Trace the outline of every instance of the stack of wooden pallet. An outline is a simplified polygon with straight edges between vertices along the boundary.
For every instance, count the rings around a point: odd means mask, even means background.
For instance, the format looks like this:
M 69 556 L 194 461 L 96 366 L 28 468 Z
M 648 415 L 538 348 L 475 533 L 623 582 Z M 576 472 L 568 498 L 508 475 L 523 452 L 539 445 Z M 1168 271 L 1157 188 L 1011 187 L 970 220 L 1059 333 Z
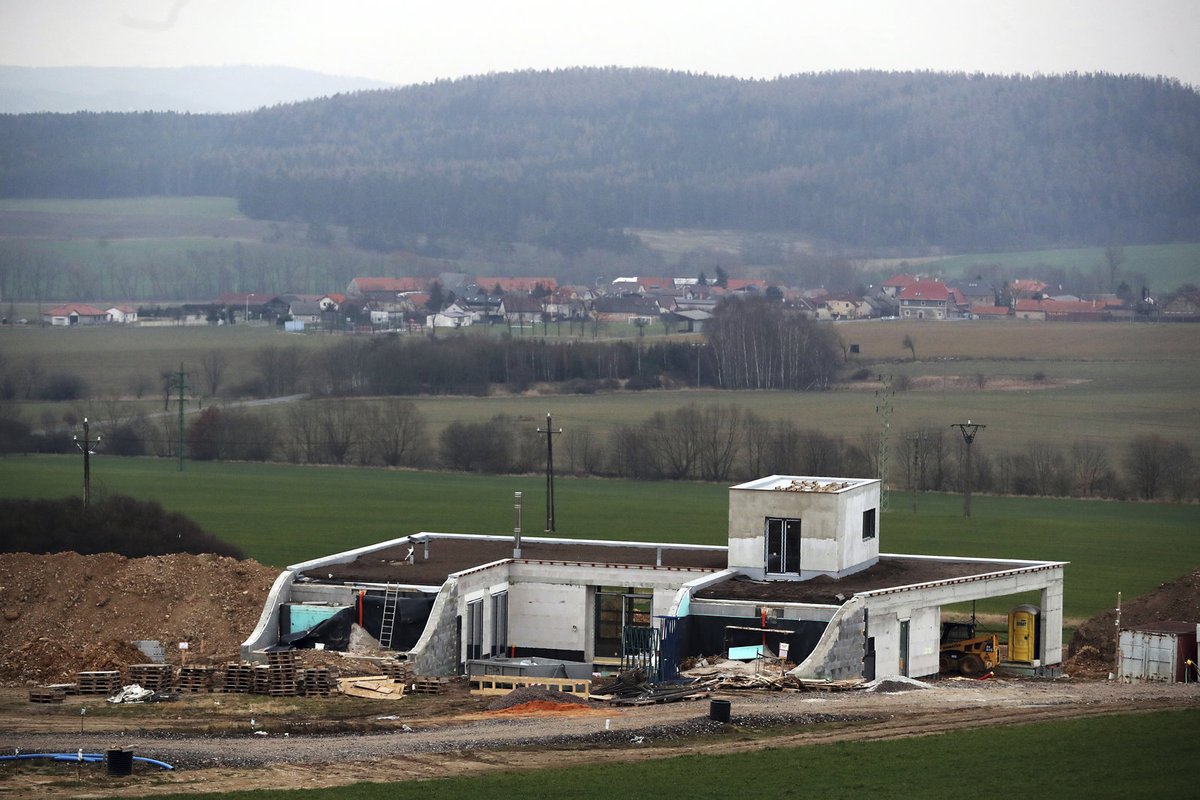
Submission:
M 65 697 L 66 692 L 62 685 L 48 685 L 31 688 L 29 691 L 29 701 L 35 703 L 62 703 Z
M 295 696 L 297 692 L 297 664 L 294 650 L 268 652 L 267 656 L 269 669 L 270 681 L 268 692 L 271 696 Z
M 137 684 L 143 688 L 155 691 L 159 691 L 171 687 L 174 682 L 174 666 L 167 664 L 149 663 L 147 664 L 136 664 L 128 666 L 128 676 L 129 682 Z
M 250 693 L 254 688 L 254 664 L 234 662 L 226 664 L 221 691 L 225 693 Z
M 184 693 L 194 693 L 211 692 L 213 687 L 214 669 L 210 666 L 185 666 L 180 668 L 178 680 L 179 690 Z
M 417 676 L 413 678 L 411 692 L 418 694 L 433 694 L 438 695 L 446 693 L 449 687 L 449 678 L 438 676 Z
M 268 665 L 257 664 L 253 666 L 253 679 L 251 692 L 258 694 L 269 694 L 271 683 L 272 668 Z
M 395 681 L 406 684 L 411 683 L 412 675 L 412 666 L 411 662 L 397 659 L 386 659 L 380 661 L 378 665 L 383 675 L 393 678 Z
M 335 686 L 335 682 L 328 667 L 313 667 L 300 669 L 300 693 L 306 697 L 326 697 L 331 694 Z
M 122 688 L 121 672 L 115 671 L 87 671 L 77 673 L 76 682 L 78 687 L 77 693 L 81 695 L 113 695 Z

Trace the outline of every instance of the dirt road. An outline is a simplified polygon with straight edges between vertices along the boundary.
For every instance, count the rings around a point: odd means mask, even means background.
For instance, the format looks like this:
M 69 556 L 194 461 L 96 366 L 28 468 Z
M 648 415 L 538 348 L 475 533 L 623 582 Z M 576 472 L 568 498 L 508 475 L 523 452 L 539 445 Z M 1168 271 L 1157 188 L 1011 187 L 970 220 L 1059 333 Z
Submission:
M 107 778 L 102 764 L 77 771 L 69 766 L 0 772 L 0 794 L 65 797 L 101 791 L 107 795 L 134 796 L 170 791 L 191 792 L 257 788 L 308 788 L 364 781 L 403 781 L 496 771 L 558 767 L 594 760 L 596 748 L 605 748 L 605 760 L 637 760 L 706 752 L 733 753 L 768 747 L 796 747 L 829 742 L 887 739 L 996 724 L 1010 724 L 1169 708 L 1200 707 L 1200 685 L 1129 685 L 1077 681 L 948 681 L 934 683 L 931 688 L 892 693 L 865 692 L 745 693 L 719 695 L 733 702 L 729 726 L 709 721 L 707 699 L 622 710 L 602 706 L 528 715 L 486 713 L 480 699 L 463 697 L 414 711 L 408 700 L 378 707 L 368 700 L 355 707 L 347 697 L 332 702 L 330 709 L 358 708 L 355 718 L 324 719 L 318 700 L 302 714 L 265 705 L 263 718 L 248 718 L 254 707 L 240 707 L 232 715 L 222 701 L 233 703 L 232 696 L 198 695 L 174 704 L 130 709 L 81 722 L 68 707 L 50 716 L 8 692 L 0 714 L 0 752 L 100 752 L 117 746 L 176 765 L 174 773 L 139 767 L 131 779 Z M 340 726 L 354 732 L 306 733 Z

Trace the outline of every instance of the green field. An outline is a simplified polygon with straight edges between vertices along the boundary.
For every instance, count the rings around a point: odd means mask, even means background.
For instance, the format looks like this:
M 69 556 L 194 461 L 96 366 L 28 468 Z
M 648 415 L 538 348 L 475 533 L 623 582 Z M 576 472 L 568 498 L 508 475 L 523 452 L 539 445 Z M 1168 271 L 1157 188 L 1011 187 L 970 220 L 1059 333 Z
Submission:
M 1045 268 L 1070 270 L 1077 269 L 1085 274 L 1098 273 L 1102 285 L 1108 284 L 1108 270 L 1104 247 L 1092 247 L 998 253 L 966 254 L 922 263 L 919 268 L 923 273 L 942 274 L 951 277 L 973 278 L 980 270 L 998 266 L 1008 273 L 1019 272 L 1019 277 L 1044 277 Z M 1174 243 L 1157 245 L 1128 246 L 1123 248 L 1123 260 L 1118 273 L 1118 281 L 1126 280 L 1135 292 L 1139 291 L 1141 281 L 1137 278 L 1144 278 L 1155 295 L 1161 295 L 1187 283 L 1200 284 L 1200 243 Z
M 1186 797 L 1195 791 L 1195 775 L 1186 765 L 1200 757 L 1200 747 L 1194 733 L 1200 722 L 1200 711 L 1188 710 L 997 727 L 883 741 L 823 744 L 799 748 L 777 748 L 727 755 L 708 754 L 631 762 L 606 762 L 602 750 L 596 752 L 596 764 L 559 769 L 476 775 L 415 782 L 361 784 L 305 791 L 303 797 L 318 800 L 329 798 L 435 800 L 468 797 L 501 797 L 511 800 L 559 798 L 607 800 L 622 792 L 637 798 L 727 798 L 744 794 L 757 798 L 809 797 L 827 800 L 871 798 L 954 798 L 968 793 L 967 785 L 982 783 L 1029 797 L 1079 798 Z M 299 797 L 295 791 L 265 791 L 212 794 L 213 800 L 263 800 Z
M 544 515 L 544 479 L 538 475 L 497 477 L 447 473 L 271 465 L 188 463 L 181 473 L 170 460 L 105 458 L 92 459 L 93 492 L 130 494 L 187 514 L 211 532 L 239 546 L 258 561 L 279 566 L 420 531 L 510 534 L 513 491 L 524 491 L 526 530 L 537 531 Z M 923 493 L 914 514 L 908 493 L 892 493 L 891 509 L 881 520 L 881 548 L 886 552 L 1067 560 L 1066 616 L 1078 621 L 1114 604 L 1117 590 L 1130 598 L 1200 565 L 1200 506 L 976 496 L 971 519 L 962 518 L 960 496 Z M 556 483 L 556 526 L 561 536 L 711 544 L 726 543 L 727 487 L 709 484 L 560 478 Z M 54 497 L 81 493 L 81 460 L 75 457 L 40 456 L 0 458 L 0 496 Z M 1008 598 L 979 610 L 1001 612 L 1012 604 Z
M 1079 439 L 1106 445 L 1115 460 L 1133 435 L 1158 432 L 1200 453 L 1200 431 L 1194 423 L 1200 404 L 1200 326 L 1104 324 L 873 322 L 837 325 L 843 342 L 859 344 L 861 352 L 846 368 L 910 376 L 918 388 L 895 394 L 892 427 L 897 432 L 924 426 L 939 428 L 968 418 L 989 425 L 977 442 L 981 453 L 1019 450 L 1036 441 L 1067 446 Z M 200 356 L 211 350 L 224 350 L 230 362 L 224 385 L 230 388 L 255 376 L 254 353 L 266 346 L 296 345 L 312 353 L 342 341 L 338 336 L 285 334 L 273 328 L 233 327 L 100 329 L 0 328 L 0 356 L 13 368 L 36 359 L 46 371 L 63 370 L 81 375 L 92 388 L 93 400 L 70 404 L 75 415 L 101 419 L 106 398 L 127 397 L 139 376 L 152 378 L 151 396 L 157 395 L 160 370 L 177 370 L 182 362 L 198 388 Z M 853 438 L 879 429 L 875 384 L 850 382 L 832 392 L 738 392 L 704 389 L 576 395 L 512 395 L 499 390 L 490 397 L 414 397 L 434 434 L 451 421 L 486 419 L 498 413 L 534 421 L 551 412 L 563 427 L 589 427 L 601 433 L 692 402 L 704 405 L 736 404 L 769 419 L 789 419 L 804 427 Z M 36 425 L 47 410 L 43 403 L 15 404 Z M 906 334 L 915 341 L 917 360 L 901 345 Z M 987 379 L 981 390 L 974 380 L 979 374 Z

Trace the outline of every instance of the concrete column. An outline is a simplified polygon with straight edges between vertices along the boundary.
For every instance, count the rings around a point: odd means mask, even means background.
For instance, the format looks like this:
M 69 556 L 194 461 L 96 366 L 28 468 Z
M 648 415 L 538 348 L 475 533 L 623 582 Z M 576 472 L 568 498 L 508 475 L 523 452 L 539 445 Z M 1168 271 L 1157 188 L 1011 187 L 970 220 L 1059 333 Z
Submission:
M 1062 663 L 1063 587 L 1061 571 L 1057 578 L 1041 591 L 1041 625 L 1039 635 L 1042 646 L 1042 664 L 1048 666 Z

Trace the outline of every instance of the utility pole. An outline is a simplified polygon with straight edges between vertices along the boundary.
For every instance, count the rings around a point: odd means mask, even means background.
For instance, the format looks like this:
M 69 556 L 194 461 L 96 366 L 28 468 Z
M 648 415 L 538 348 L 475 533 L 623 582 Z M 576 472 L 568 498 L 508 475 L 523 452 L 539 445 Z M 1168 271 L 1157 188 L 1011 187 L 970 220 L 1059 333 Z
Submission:
M 986 425 L 974 424 L 969 420 L 965 423 L 955 423 L 950 426 L 959 428 L 966 445 L 966 459 L 964 483 L 964 517 L 971 517 L 971 488 L 973 472 L 972 459 L 972 444 L 979 430 L 986 428 Z
M 84 510 L 87 511 L 90 507 L 90 457 L 93 445 L 99 445 L 101 437 L 98 435 L 94 440 L 89 438 L 89 422 L 86 416 L 83 420 L 83 439 L 81 440 L 76 436 L 72 437 L 77 447 L 83 453 L 83 464 Z
M 880 418 L 881 428 L 878 449 L 877 464 L 881 487 L 880 513 L 889 510 L 890 504 L 889 500 L 890 494 L 888 488 L 890 420 L 893 408 L 893 392 L 890 374 L 880 374 L 881 387 L 876 393 L 877 402 L 876 411 Z
M 555 517 L 553 456 L 552 441 L 553 435 L 562 433 L 562 429 L 553 429 L 551 421 L 551 414 L 547 413 L 546 429 L 538 429 L 538 433 L 545 433 L 547 444 L 546 491 L 546 532 L 556 532 Z
M 923 487 L 925 462 L 924 443 L 926 436 L 925 431 L 909 434 L 909 440 L 912 444 L 911 486 L 912 492 L 912 509 L 915 514 L 917 510 L 917 503 L 918 491 Z
M 185 392 L 188 388 L 187 381 L 187 375 L 181 362 L 179 371 L 168 376 L 166 391 L 168 399 L 171 389 L 178 389 L 178 471 L 184 471 L 184 445 L 185 441 L 184 430 L 184 418 Z

